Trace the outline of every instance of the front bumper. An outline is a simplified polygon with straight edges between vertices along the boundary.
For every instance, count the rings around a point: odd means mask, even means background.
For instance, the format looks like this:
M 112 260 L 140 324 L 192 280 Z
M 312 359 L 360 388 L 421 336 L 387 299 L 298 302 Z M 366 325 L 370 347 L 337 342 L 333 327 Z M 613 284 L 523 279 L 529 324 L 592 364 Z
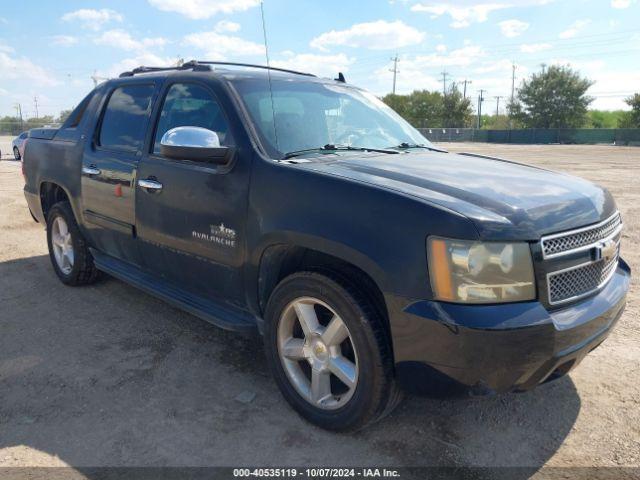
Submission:
M 538 301 L 498 305 L 464 305 L 427 301 L 407 303 L 398 298 L 391 299 L 390 316 L 397 376 L 400 382 L 406 389 L 419 392 L 432 391 L 447 384 L 484 393 L 528 390 L 544 382 L 566 374 L 605 339 L 623 312 L 630 281 L 630 267 L 621 259 L 616 271 L 607 285 L 595 295 L 561 309 L 549 311 Z

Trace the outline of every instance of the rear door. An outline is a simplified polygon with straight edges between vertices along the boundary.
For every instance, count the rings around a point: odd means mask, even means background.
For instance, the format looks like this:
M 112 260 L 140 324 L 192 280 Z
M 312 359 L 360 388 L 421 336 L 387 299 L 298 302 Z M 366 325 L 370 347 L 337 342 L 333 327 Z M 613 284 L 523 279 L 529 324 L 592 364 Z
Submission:
M 142 159 L 139 168 L 138 180 L 149 180 L 161 185 L 160 189 L 149 189 L 138 186 L 136 196 L 136 229 L 146 269 L 193 293 L 237 306 L 244 306 L 242 273 L 251 156 L 246 150 L 238 149 L 231 163 L 225 165 L 165 158 L 160 154 L 160 140 L 166 131 L 179 126 L 193 126 L 206 128 L 217 133 L 222 146 L 236 147 L 232 125 L 228 118 L 230 107 L 222 104 L 219 99 L 224 98 L 223 92 L 215 92 L 213 86 L 195 81 L 174 81 L 165 86 L 154 135 L 150 143 L 150 153 Z
M 135 222 L 135 182 L 136 172 L 147 133 L 151 111 L 157 88 L 156 82 L 147 80 L 143 82 L 116 84 L 107 95 L 92 140 L 87 142 L 83 158 L 81 183 L 82 189 L 83 215 L 92 240 L 101 251 L 126 261 L 138 264 L 139 260 L 133 238 L 133 229 Z

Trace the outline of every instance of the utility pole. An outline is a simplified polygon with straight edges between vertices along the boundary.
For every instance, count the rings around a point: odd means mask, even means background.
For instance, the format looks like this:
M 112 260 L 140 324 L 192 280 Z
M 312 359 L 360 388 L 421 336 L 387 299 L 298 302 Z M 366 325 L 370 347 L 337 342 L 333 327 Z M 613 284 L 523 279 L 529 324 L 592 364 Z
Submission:
M 463 98 L 466 99 L 466 96 L 467 84 L 472 84 L 472 81 L 470 80 L 465 79 L 463 82 L 464 85 L 463 90 Z
M 34 104 L 35 106 L 36 118 L 39 118 L 38 101 L 38 97 L 36 96 L 34 96 Z
M 479 89 L 478 104 L 478 115 L 477 128 L 480 129 L 481 127 L 482 105 L 483 100 L 484 102 L 484 94 L 487 90 L 482 89 L 480 91 Z
M 494 96 L 494 99 L 495 97 L 497 103 L 496 104 L 496 118 L 498 117 L 499 113 L 499 103 L 501 98 L 503 98 L 503 96 Z
M 509 128 L 511 131 L 512 127 L 511 108 L 512 110 L 514 105 L 515 91 L 515 76 L 516 68 L 517 68 L 515 64 L 512 64 L 512 84 L 511 93 L 510 104 L 511 106 L 508 113 L 509 113 Z
M 448 72 L 447 73 L 446 70 L 442 72 L 441 73 L 443 81 L 443 96 L 446 96 L 446 80 L 449 75 Z
M 104 81 L 108 80 L 108 78 L 106 77 L 97 76 L 97 72 L 98 71 L 94 70 L 93 75 L 89 78 L 91 78 L 94 84 L 94 88 L 97 87 L 98 83 Z
M 512 64 L 512 82 L 511 95 L 511 99 L 510 100 L 512 105 L 514 103 L 515 89 L 515 76 L 516 68 L 517 68 L 515 64 Z
M 20 119 L 20 126 L 21 132 L 23 129 L 23 121 L 21 105 L 22 104 L 18 103 L 15 106 L 16 112 L 17 112 Z
M 391 58 L 391 59 L 394 63 L 393 69 L 388 70 L 392 72 L 393 72 L 393 87 L 392 92 L 395 96 L 396 90 L 396 82 L 398 70 L 397 65 L 399 60 L 397 52 L 395 56 L 396 57 Z

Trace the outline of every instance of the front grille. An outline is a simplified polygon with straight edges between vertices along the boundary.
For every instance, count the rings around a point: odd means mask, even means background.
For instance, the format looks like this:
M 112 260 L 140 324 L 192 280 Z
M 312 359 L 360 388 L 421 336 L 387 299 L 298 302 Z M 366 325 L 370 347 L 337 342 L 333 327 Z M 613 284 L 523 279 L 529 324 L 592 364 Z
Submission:
M 603 222 L 592 226 L 545 237 L 541 240 L 543 255 L 546 258 L 556 256 L 578 250 L 591 248 L 599 241 L 607 238 L 613 235 L 621 228 L 622 224 L 620 215 L 617 211 L 613 216 Z
M 549 303 L 552 305 L 565 302 L 583 297 L 595 291 L 605 284 L 611 277 L 616 268 L 618 261 L 617 253 L 614 257 L 608 260 L 603 259 L 595 262 L 579 265 L 570 269 L 559 271 L 548 275 L 548 287 Z

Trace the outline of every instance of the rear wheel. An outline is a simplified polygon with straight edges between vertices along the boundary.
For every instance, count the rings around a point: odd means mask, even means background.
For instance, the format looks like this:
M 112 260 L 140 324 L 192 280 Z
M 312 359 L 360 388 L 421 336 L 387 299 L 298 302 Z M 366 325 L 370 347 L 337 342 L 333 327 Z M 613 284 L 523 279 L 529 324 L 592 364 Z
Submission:
M 15 160 L 20 160 L 21 158 L 21 156 L 19 150 L 15 145 L 13 148 L 13 151 Z
M 392 360 L 388 339 L 381 319 L 357 291 L 329 276 L 311 272 L 300 272 L 285 278 L 275 289 L 269 300 L 265 317 L 265 342 L 268 359 L 277 383 L 285 398 L 305 419 L 323 428 L 334 430 L 357 430 L 378 419 L 393 408 L 400 398 L 392 373 Z
M 98 276 L 98 271 L 93 264 L 93 258 L 79 229 L 69 202 L 64 201 L 54 204 L 47 216 L 47 236 L 50 258 L 55 272 L 63 283 L 73 286 L 86 285 L 94 282 Z

